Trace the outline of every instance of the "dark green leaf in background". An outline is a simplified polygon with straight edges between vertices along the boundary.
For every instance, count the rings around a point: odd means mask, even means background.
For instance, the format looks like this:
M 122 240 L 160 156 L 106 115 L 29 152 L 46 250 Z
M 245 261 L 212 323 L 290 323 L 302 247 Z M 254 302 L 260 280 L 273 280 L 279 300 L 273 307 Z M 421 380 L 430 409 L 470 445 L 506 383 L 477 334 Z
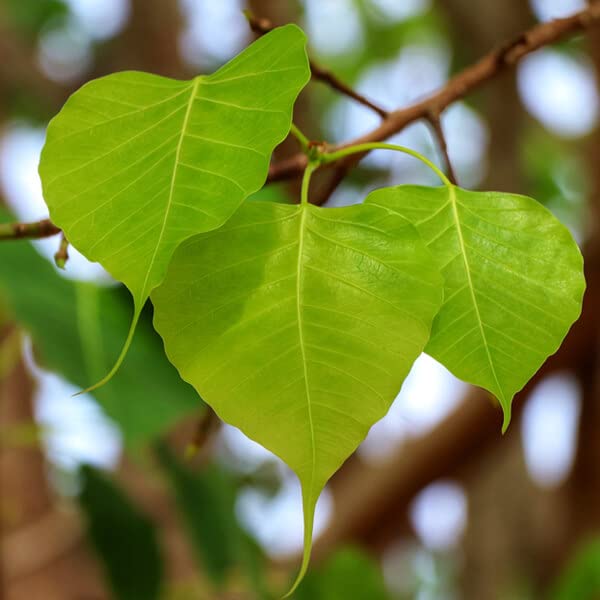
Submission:
M 31 334 L 35 351 L 41 366 L 59 374 L 77 386 L 82 386 L 105 371 L 121 345 L 123 329 L 127 327 L 129 316 L 127 292 L 121 288 L 104 288 L 90 283 L 76 282 L 65 279 L 26 241 L 0 244 L 0 297 L 21 325 Z M 164 431 L 178 420 L 198 409 L 201 402 L 194 390 L 180 378 L 165 356 L 161 341 L 154 331 L 149 320 L 144 318 L 122 369 L 110 383 L 95 391 L 94 395 L 107 413 L 120 427 L 127 442 L 136 445 L 143 444 Z
M 390 600 L 390 596 L 386 588 L 381 568 L 375 561 L 357 549 L 347 548 L 339 551 L 324 564 L 311 570 L 298 588 L 294 596 L 294 600 Z
M 87 521 L 89 537 L 101 561 L 108 580 L 117 600 L 156 600 L 160 598 L 163 564 L 154 525 L 129 499 L 121 489 L 103 473 L 90 467 L 84 467 L 81 472 L 83 486 L 79 500 Z

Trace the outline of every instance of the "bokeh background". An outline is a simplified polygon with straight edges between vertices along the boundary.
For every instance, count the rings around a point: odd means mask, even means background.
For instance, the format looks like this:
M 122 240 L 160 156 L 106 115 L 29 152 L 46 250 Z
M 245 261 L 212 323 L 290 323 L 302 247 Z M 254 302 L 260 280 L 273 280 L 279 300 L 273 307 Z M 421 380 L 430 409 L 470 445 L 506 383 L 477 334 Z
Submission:
M 451 160 L 461 186 L 527 193 L 549 207 L 567 225 L 584 248 L 589 289 L 582 318 L 559 351 L 515 400 L 515 416 L 508 434 L 500 436 L 501 417 L 491 397 L 462 383 L 425 354 L 418 360 L 392 408 L 326 488 L 317 508 L 314 567 L 296 597 L 310 599 L 579 599 L 600 597 L 600 372 L 598 336 L 600 157 L 599 105 L 600 30 L 530 54 L 517 67 L 451 107 L 441 116 Z M 0 251 L 0 600 L 167 600 L 272 598 L 287 589 L 298 563 L 302 540 L 300 493 L 296 479 L 280 461 L 232 427 L 219 423 L 167 363 L 147 312 L 125 364 L 113 382 L 93 395 L 71 396 L 113 361 L 123 340 L 131 313 L 131 298 L 96 264 L 89 263 L 71 247 L 66 271 L 58 271 L 51 260 L 60 240 L 53 238 L 37 242 L 1 242 Z M 280 24 L 297 21 L 309 35 L 311 56 L 388 110 L 404 106 L 439 88 L 454 73 L 533 24 L 583 9 L 583 0 L 57 0 L 0 0 L 0 219 L 29 221 L 47 217 L 36 168 L 48 121 L 82 82 L 117 70 L 140 69 L 180 79 L 215 70 L 253 40 L 242 9 Z M 298 101 L 295 122 L 313 139 L 340 143 L 377 126 L 378 115 L 314 81 Z M 430 171 L 409 157 L 376 151 L 351 172 L 327 200 L 331 207 L 359 202 L 372 188 L 404 182 L 437 184 Z M 435 139 L 426 123 L 414 123 L 392 139 L 442 163 Z M 269 186 L 262 196 L 281 201 L 297 200 L 298 181 Z M 279 160 L 298 150 L 293 139 L 275 151 Z M 317 179 L 316 193 L 330 185 L 325 175 Z M 184 456 L 191 443 L 201 447 L 194 457 Z

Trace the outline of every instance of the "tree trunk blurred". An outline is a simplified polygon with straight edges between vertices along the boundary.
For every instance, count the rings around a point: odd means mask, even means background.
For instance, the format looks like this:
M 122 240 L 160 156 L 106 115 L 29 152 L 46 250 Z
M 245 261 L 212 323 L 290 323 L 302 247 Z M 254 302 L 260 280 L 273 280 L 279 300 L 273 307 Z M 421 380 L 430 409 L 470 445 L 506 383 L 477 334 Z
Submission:
M 60 506 L 48 484 L 43 453 L 32 437 L 33 415 L 33 385 L 20 357 L 0 377 L 0 500 L 0 557 L 3 579 L 1 589 L 4 593 L 1 600 L 58 600 L 92 598 L 99 600 L 106 598 L 103 581 L 96 564 L 84 544 L 77 514 Z M 0 343 L 15 344 L 18 353 L 19 339 L 9 327 Z

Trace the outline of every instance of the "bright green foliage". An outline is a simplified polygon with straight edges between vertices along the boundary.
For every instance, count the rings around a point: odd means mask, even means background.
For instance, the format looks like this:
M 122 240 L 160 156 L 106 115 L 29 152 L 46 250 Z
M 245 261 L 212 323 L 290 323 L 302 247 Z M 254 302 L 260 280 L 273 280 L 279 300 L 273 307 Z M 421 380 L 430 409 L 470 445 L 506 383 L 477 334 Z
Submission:
M 175 254 L 164 283 L 151 294 L 155 309 L 154 323 L 165 342 L 167 354 L 184 379 L 192 384 L 224 421 L 231 423 L 282 458 L 297 474 L 302 484 L 306 539 L 304 568 L 309 557 L 314 507 L 324 484 L 363 440 L 371 426 L 387 412 L 411 366 L 427 342 L 431 323 L 442 302 L 442 283 L 438 268 L 413 227 L 404 219 L 381 207 L 361 205 L 335 209 L 322 209 L 311 205 L 289 206 L 265 202 L 246 203 L 222 229 L 186 241 Z
M 89 537 L 102 563 L 116 600 L 156 600 L 160 598 L 163 563 L 155 527 L 148 517 L 135 506 L 118 486 L 105 475 L 90 467 L 83 467 L 82 474 L 83 486 L 79 500 L 87 522 Z
M 213 75 L 199 76 L 190 81 L 178 81 L 139 72 L 121 72 L 90 82 L 74 93 L 49 126 L 40 165 L 44 194 L 53 221 L 64 230 L 69 240 L 90 260 L 100 262 L 115 278 L 125 283 L 134 296 L 135 314 L 129 340 L 141 310 L 152 289 L 161 282 L 174 249 L 189 236 L 221 226 L 248 196 L 264 184 L 272 150 L 289 132 L 294 100 L 309 78 L 304 33 L 294 25 L 281 27 L 260 39 Z
M 0 247 L 0 305 L 7 304 L 7 308 L 31 336 L 36 357 L 42 367 L 59 373 L 78 387 L 104 374 L 118 349 L 129 320 L 128 295 L 124 289 L 100 287 L 90 283 L 76 282 L 65 279 L 27 243 L 2 243 Z M 149 319 L 143 314 L 137 334 L 122 368 L 114 379 L 93 393 L 108 415 L 117 422 L 127 443 L 136 447 L 156 437 L 171 425 L 198 409 L 199 399 L 194 390 L 179 378 L 175 370 L 165 357 L 161 340 L 153 330 Z
M 569 232 L 547 209 L 528 197 L 502 193 L 466 191 L 454 186 L 431 188 L 416 186 L 401 186 L 374 191 L 365 202 L 393 210 L 413 223 L 437 259 L 445 279 L 445 298 L 443 307 L 434 321 L 431 338 L 425 350 L 459 378 L 487 389 L 498 398 L 504 411 L 504 430 L 508 426 L 512 399 L 551 354 L 556 351 L 571 325 L 579 317 L 585 284 L 580 251 Z

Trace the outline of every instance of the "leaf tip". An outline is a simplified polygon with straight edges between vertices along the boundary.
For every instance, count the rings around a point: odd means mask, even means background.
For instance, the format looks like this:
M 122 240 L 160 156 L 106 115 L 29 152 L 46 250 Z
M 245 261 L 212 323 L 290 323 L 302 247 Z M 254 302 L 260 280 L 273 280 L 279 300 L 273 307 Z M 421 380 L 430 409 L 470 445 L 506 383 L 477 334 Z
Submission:
M 89 387 L 74 394 L 72 397 L 76 397 L 83 394 L 89 393 L 103 386 L 111 380 L 120 368 L 127 354 L 132 342 L 141 312 L 141 307 L 136 306 L 133 317 L 126 340 L 120 353 L 114 365 L 106 375 L 96 383 Z
M 288 592 L 281 599 L 290 598 L 297 589 L 307 572 L 310 562 L 312 547 L 314 516 L 318 494 L 316 499 L 313 493 L 312 486 L 310 486 L 310 492 L 306 492 L 304 485 L 302 486 L 304 525 L 304 546 L 302 562 L 300 569 L 292 586 Z
M 509 427 L 511 419 L 511 408 L 510 403 L 506 404 L 502 404 L 503 417 L 503 421 L 501 433 L 504 435 Z

